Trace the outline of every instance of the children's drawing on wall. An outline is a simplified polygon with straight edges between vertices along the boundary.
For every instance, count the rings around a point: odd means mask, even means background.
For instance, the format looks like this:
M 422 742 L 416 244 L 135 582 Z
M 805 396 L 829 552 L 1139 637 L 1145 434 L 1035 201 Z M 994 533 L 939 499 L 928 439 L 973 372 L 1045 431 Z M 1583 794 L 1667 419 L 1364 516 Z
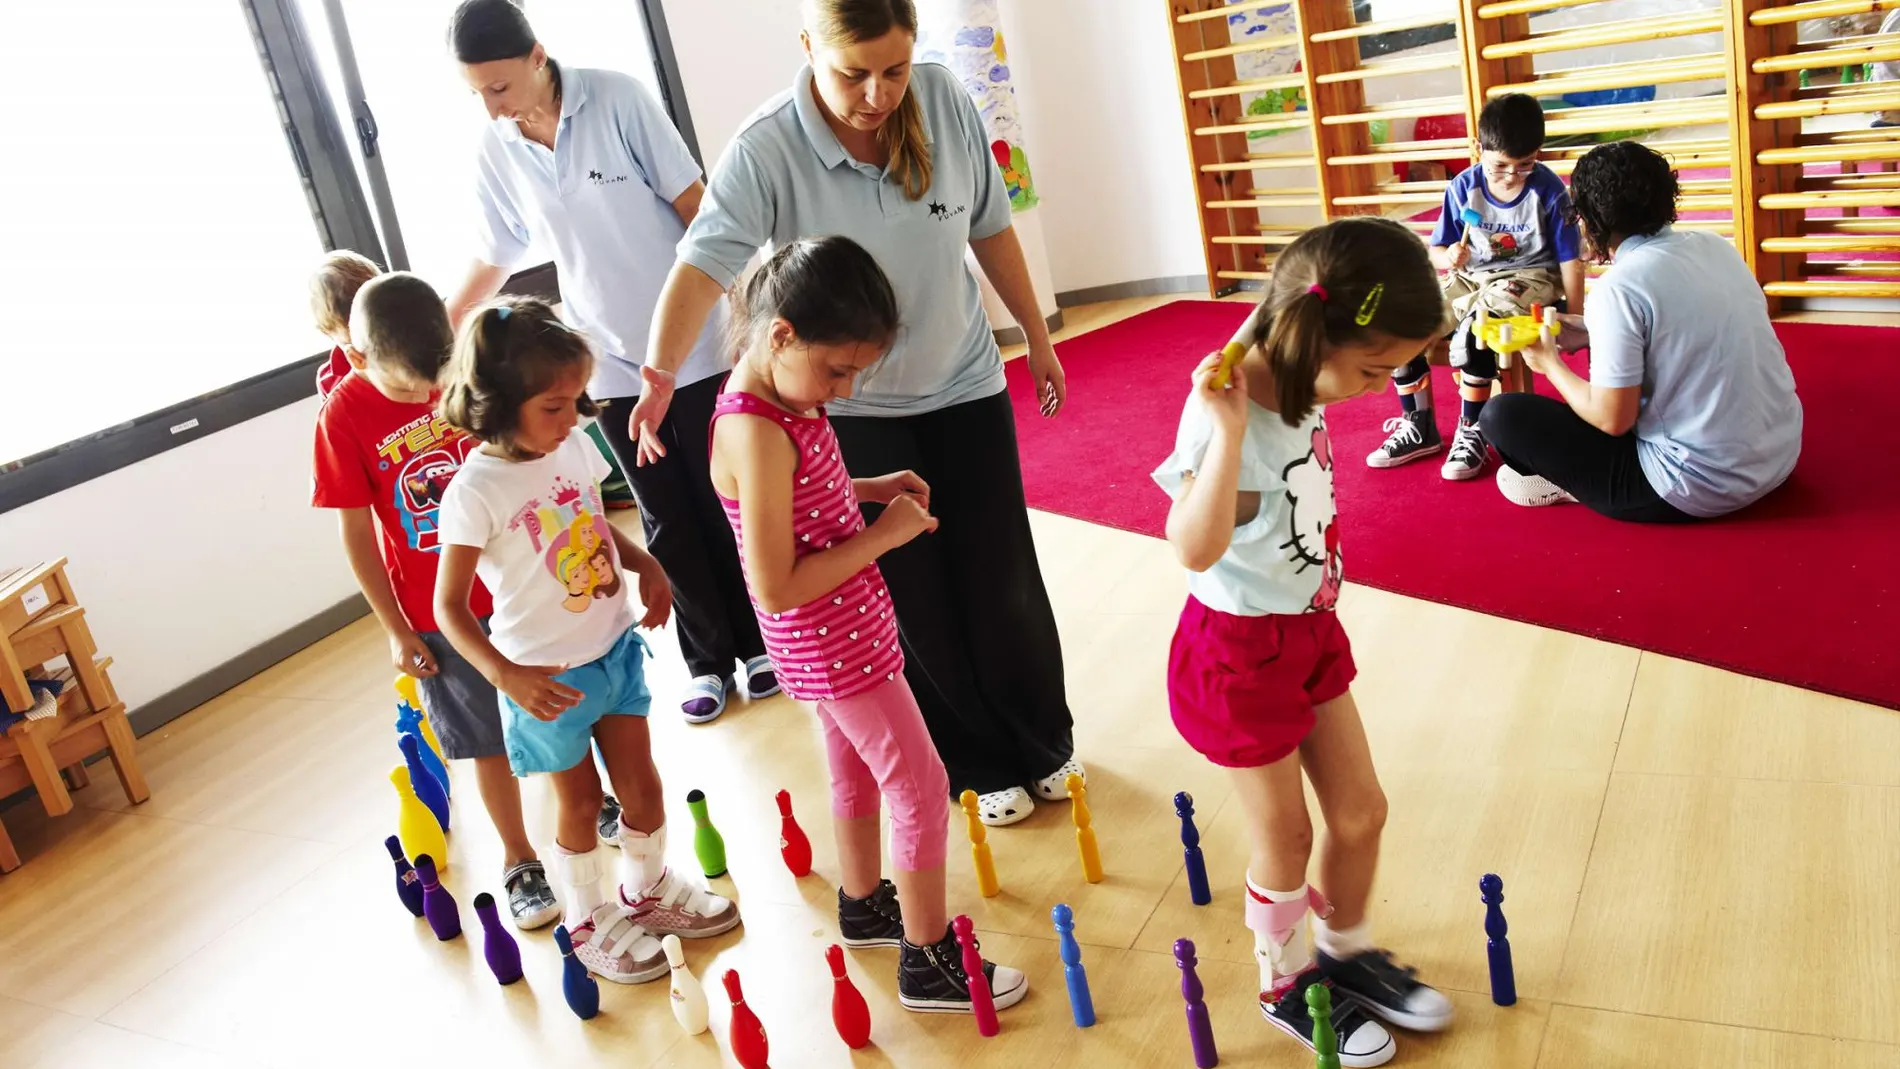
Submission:
M 942 63 L 957 75 L 973 98 L 983 121 L 992 153 L 1002 173 L 1013 211 L 1026 211 L 1039 203 L 1028 161 L 1001 25 L 998 0 L 925 0 L 917 5 L 920 24 L 917 57 L 920 61 Z
M 1237 44 L 1258 36 L 1293 36 L 1298 32 L 1291 4 L 1263 9 L 1236 11 L 1227 16 L 1229 37 Z M 1268 78 L 1296 73 L 1301 69 L 1299 49 L 1295 44 L 1284 48 L 1240 54 L 1234 57 L 1237 79 L 1244 80 Z M 1302 87 L 1268 91 L 1243 97 L 1247 114 L 1251 116 L 1286 114 L 1306 110 L 1308 106 Z M 1249 134 L 1250 138 L 1276 136 L 1272 132 Z

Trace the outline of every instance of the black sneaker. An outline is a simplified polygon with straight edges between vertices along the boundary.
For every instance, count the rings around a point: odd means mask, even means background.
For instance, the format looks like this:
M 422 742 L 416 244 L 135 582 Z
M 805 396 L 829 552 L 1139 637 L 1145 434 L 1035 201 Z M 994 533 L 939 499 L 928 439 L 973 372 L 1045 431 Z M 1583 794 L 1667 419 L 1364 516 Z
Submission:
M 1396 1054 L 1396 1043 L 1387 1031 L 1372 1019 L 1352 999 L 1333 997 L 1331 1020 L 1336 1037 L 1339 1063 L 1342 1067 L 1364 1067 L 1384 1065 Z M 1316 983 L 1328 983 L 1318 968 L 1311 968 L 1294 979 L 1277 997 L 1265 991 L 1260 996 L 1260 1011 L 1268 1021 L 1297 1040 L 1310 1051 L 1314 1050 L 1313 1023 L 1305 997 L 1306 989 Z
M 1393 963 L 1388 952 L 1383 950 L 1367 950 L 1345 960 L 1335 959 L 1322 952 L 1317 955 L 1318 967 L 1335 989 L 1373 1013 L 1398 1026 L 1415 1031 L 1437 1031 L 1448 1027 L 1453 1017 L 1453 1006 L 1443 994 L 1416 979 L 1414 969 Z
M 1366 457 L 1368 466 L 1381 469 L 1399 466 L 1443 450 L 1444 444 L 1434 419 L 1432 409 L 1422 408 L 1386 420 L 1383 429 L 1389 434 L 1381 446 Z
M 513 921 L 517 928 L 527 930 L 543 927 L 560 916 L 561 908 L 549 883 L 542 863 L 538 860 L 530 860 L 509 867 L 504 871 L 503 880 Z
M 901 941 L 898 982 L 900 1002 L 905 1008 L 918 1012 L 937 1013 L 970 1013 L 971 1007 L 966 975 L 962 966 L 962 952 L 953 932 L 946 926 L 945 936 L 935 944 L 921 947 Z M 985 960 L 983 968 L 989 981 L 994 1007 L 1000 1011 L 1020 1002 L 1027 992 L 1027 979 L 1020 971 Z
M 1488 455 L 1488 445 L 1478 425 L 1461 419 L 1446 460 L 1441 467 L 1441 477 L 1449 481 L 1463 481 L 1475 478 L 1484 471 Z
M 898 947 L 901 943 L 903 930 L 900 905 L 894 884 L 888 880 L 880 880 L 878 887 L 867 897 L 860 899 L 848 897 L 840 887 L 838 894 L 838 917 L 842 943 L 851 948 Z
M 621 806 L 613 795 L 605 794 L 597 820 L 598 834 L 602 842 L 612 846 L 619 842 Z

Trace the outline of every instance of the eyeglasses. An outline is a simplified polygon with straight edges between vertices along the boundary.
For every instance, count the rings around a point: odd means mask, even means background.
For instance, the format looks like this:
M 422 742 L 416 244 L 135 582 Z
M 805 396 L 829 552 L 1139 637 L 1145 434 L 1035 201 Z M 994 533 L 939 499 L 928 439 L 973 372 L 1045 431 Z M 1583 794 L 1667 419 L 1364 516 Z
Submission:
M 1500 179 L 1517 176 L 1527 176 L 1533 173 L 1536 166 L 1535 162 L 1518 165 L 1485 165 L 1484 170 L 1488 176 Z

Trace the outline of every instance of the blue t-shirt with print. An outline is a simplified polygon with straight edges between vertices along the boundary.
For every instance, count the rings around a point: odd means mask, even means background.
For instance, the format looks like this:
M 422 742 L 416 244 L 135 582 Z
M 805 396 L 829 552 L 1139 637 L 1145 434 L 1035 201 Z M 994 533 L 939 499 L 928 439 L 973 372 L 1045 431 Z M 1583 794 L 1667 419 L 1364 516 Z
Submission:
M 1561 178 L 1539 162 L 1516 198 L 1506 203 L 1495 199 L 1484 180 L 1482 165 L 1474 165 L 1459 174 L 1447 187 L 1442 211 L 1431 244 L 1445 248 L 1458 242 L 1465 232 L 1464 209 L 1472 208 L 1482 217 L 1467 245 L 1470 257 L 1462 271 L 1476 275 L 1543 268 L 1549 269 L 1578 258 L 1579 240 L 1576 225 L 1567 219 L 1569 198 Z

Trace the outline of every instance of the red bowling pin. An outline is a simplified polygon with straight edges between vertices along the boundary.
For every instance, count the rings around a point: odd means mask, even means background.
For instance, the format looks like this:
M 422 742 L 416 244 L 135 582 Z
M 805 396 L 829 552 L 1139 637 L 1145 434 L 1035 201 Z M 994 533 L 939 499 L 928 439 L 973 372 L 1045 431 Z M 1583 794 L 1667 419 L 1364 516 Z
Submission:
M 734 1057 L 744 1069 L 768 1069 L 768 1040 L 761 1023 L 744 1001 L 739 975 L 733 970 L 727 970 L 721 978 L 731 1002 L 729 1041 Z
M 867 1003 L 847 975 L 842 948 L 834 943 L 827 948 L 826 956 L 834 981 L 832 1012 L 835 1027 L 847 1046 L 853 1049 L 860 1049 L 868 1044 L 871 1024 Z
M 793 815 L 789 791 L 780 790 L 775 797 L 781 816 L 781 850 L 783 859 L 794 876 L 802 878 L 811 872 L 812 862 L 812 850 L 809 840 L 796 821 Z

